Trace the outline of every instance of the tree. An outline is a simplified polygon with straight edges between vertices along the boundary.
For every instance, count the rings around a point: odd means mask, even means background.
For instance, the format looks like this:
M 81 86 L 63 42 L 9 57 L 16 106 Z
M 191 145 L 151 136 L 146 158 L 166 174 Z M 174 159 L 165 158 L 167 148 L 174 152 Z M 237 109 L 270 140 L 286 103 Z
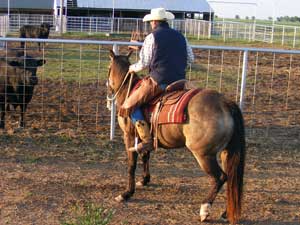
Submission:
M 240 16 L 239 15 L 235 15 L 235 19 L 240 19 Z

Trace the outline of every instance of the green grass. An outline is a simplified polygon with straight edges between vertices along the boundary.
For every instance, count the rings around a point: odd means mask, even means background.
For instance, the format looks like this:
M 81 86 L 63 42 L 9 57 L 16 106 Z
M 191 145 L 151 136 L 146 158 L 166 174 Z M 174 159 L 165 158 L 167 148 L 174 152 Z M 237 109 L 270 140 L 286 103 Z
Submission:
M 43 56 L 47 62 L 40 70 L 39 74 L 44 79 L 51 79 L 58 82 L 95 83 L 106 80 L 108 71 L 109 61 L 109 50 L 113 46 L 103 46 L 88 44 L 68 44 L 46 43 L 46 49 Z M 222 38 L 212 36 L 211 39 L 200 38 L 199 40 L 197 36 L 187 36 L 190 44 L 197 45 L 209 45 L 251 47 L 282 48 L 284 48 L 279 41 L 277 44 L 270 44 L 259 42 L 251 42 L 247 40 L 229 39 L 224 42 Z M 78 40 L 82 39 L 87 40 L 87 39 L 100 40 L 119 40 L 128 41 L 130 37 L 130 33 L 124 34 L 111 34 L 108 36 L 102 33 L 89 34 L 87 33 L 67 33 L 60 37 L 54 37 L 57 38 L 76 39 Z M 206 70 L 200 70 L 194 67 L 192 73 L 199 76 L 205 75 Z M 128 51 L 126 46 L 120 47 L 120 52 L 126 53 Z M 132 63 L 136 61 L 135 54 L 131 58 Z M 36 43 L 29 43 L 29 46 L 36 46 Z M 213 73 L 215 72 L 211 71 L 209 72 Z
M 118 33 L 120 34 L 112 33 L 89 33 L 91 34 L 84 32 L 68 32 L 64 34 L 63 34 L 62 38 L 71 39 L 75 38 L 78 39 L 84 39 L 103 40 L 120 40 L 129 41 L 131 36 L 131 33 Z
M 61 225 L 105 225 L 109 224 L 115 212 L 114 210 L 110 209 L 105 209 L 104 207 L 95 205 L 93 204 L 89 204 L 83 207 L 76 206 L 75 209 L 75 217 L 66 222 L 62 222 Z

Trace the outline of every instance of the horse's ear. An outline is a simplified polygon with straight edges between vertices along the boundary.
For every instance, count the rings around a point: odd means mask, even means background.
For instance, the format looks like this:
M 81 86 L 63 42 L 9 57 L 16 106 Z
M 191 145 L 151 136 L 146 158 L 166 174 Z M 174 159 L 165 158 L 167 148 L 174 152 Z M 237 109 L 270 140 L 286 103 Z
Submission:
M 111 50 L 110 49 L 110 54 L 109 54 L 111 61 L 115 56 L 115 55 L 113 51 Z
M 133 50 L 130 50 L 127 55 L 127 58 L 131 58 L 130 57 L 133 52 Z

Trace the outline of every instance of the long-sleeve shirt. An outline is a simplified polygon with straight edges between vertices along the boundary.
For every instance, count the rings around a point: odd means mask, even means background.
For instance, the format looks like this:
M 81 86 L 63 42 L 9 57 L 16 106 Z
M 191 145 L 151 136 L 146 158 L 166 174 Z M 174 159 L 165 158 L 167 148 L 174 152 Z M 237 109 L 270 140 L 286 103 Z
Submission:
M 147 35 L 145 39 L 142 47 L 139 54 L 140 59 L 139 60 L 137 63 L 130 65 L 130 70 L 135 71 L 133 72 L 138 72 L 149 67 L 150 63 L 152 59 L 155 42 L 154 36 L 151 32 L 151 34 Z M 191 64 L 194 60 L 194 55 L 191 46 L 189 45 L 187 40 L 185 39 L 186 40 L 187 56 L 187 64 Z

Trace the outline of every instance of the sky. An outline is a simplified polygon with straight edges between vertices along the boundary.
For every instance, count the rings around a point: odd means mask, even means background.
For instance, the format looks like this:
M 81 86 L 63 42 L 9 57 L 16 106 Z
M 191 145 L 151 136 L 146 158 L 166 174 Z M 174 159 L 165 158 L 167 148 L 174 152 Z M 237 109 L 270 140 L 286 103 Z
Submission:
M 273 17 L 273 14 L 275 18 L 282 16 L 296 16 L 300 17 L 300 0 L 208 0 L 211 6 L 214 10 L 216 15 L 227 18 L 234 18 L 237 14 L 241 18 L 245 18 L 245 16 L 251 17 L 254 16 L 258 19 L 268 19 L 268 17 Z M 243 4 L 233 4 L 232 2 L 245 3 Z M 229 3 L 222 3 L 224 2 L 231 2 Z M 244 4 L 246 3 L 251 3 L 253 4 Z

